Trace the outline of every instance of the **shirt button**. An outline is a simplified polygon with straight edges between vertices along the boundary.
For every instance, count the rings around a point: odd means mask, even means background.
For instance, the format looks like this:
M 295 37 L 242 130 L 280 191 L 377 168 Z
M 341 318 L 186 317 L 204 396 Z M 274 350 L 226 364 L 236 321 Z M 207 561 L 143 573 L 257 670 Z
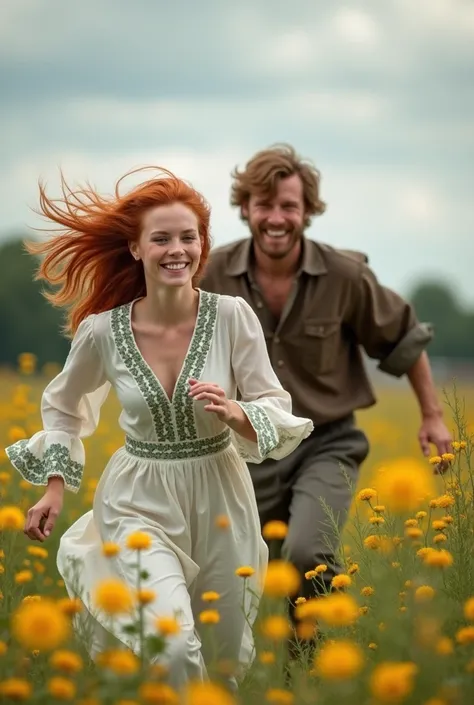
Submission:
M 278 360 L 277 365 L 280 368 L 284 366 L 284 361 L 282 360 Z
M 277 344 L 281 343 L 280 342 L 280 338 L 278 336 L 274 338 L 274 342 Z
M 260 309 L 264 306 L 263 305 L 261 301 L 257 301 L 256 304 L 257 308 Z

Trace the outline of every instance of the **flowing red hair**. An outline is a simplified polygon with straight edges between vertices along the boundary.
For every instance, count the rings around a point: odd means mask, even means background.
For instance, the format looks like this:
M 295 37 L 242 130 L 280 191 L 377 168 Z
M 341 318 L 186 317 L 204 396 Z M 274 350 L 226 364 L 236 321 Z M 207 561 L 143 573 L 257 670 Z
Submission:
M 199 280 L 209 255 L 210 247 L 210 207 L 200 193 L 166 169 L 158 167 L 158 176 L 141 183 L 124 195 L 120 194 L 120 184 L 128 176 L 143 169 L 137 169 L 127 173 L 117 181 L 113 198 L 105 198 L 90 187 L 72 190 L 61 175 L 62 199 L 49 199 L 43 184 L 39 182 L 40 202 L 39 213 L 59 225 L 58 234 L 46 241 L 24 243 L 28 252 L 44 256 L 35 277 L 59 288 L 54 292 L 45 292 L 45 297 L 55 306 L 69 309 L 64 332 L 73 335 L 82 320 L 89 315 L 111 309 L 145 295 L 145 280 L 142 264 L 131 256 L 129 243 L 139 239 L 142 215 L 150 208 L 179 202 L 187 206 L 197 217 L 202 250 L 199 266 L 193 281 L 194 286 Z

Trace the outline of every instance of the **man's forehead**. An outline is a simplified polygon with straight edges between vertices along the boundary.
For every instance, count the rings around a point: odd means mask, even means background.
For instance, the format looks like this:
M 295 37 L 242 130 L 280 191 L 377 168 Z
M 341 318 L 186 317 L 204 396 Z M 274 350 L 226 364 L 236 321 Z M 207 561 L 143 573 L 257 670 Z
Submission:
M 282 175 L 277 177 L 273 184 L 268 184 L 264 185 L 260 188 L 256 187 L 251 190 L 251 195 L 257 198 L 263 198 L 290 197 L 302 197 L 303 193 L 303 184 L 301 179 L 298 174 L 289 175 Z

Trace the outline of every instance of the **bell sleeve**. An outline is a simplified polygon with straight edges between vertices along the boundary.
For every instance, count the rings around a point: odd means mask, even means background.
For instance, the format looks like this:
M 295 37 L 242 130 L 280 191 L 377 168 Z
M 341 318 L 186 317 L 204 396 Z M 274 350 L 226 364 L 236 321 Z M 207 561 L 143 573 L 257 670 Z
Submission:
M 234 434 L 235 442 L 242 458 L 247 462 L 259 463 L 268 458 L 280 459 L 290 454 L 313 429 L 313 422 L 309 419 L 292 415 L 292 400 L 290 395 L 282 386 L 271 364 L 260 322 L 250 305 L 240 297 L 236 298 L 231 330 L 232 344 L 232 367 L 239 395 L 237 402 L 248 418 L 257 435 L 256 442 L 250 441 L 238 434 Z
M 29 439 L 20 440 L 5 449 L 11 463 L 26 481 L 34 485 L 47 485 L 50 477 L 63 477 L 65 488 L 75 493 L 79 490 L 83 474 L 85 459 L 84 447 L 81 439 L 93 434 L 99 422 L 100 409 L 108 394 L 111 386 L 106 377 L 103 363 L 95 342 L 93 327 L 95 315 L 91 315 L 82 321 L 77 330 L 72 342 L 69 354 L 62 370 L 48 385 L 43 392 L 41 403 L 41 411 L 43 430 L 36 433 Z

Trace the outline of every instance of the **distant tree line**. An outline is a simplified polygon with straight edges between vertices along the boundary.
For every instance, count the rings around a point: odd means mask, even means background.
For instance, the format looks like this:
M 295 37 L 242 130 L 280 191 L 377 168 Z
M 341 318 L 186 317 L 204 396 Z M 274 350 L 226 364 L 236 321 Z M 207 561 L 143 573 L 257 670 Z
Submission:
M 0 366 L 16 366 L 19 355 L 26 351 L 37 356 L 39 367 L 50 362 L 63 364 L 71 342 L 60 333 L 64 322 L 63 313 L 50 305 L 42 295 L 43 283 L 33 280 L 39 260 L 25 252 L 20 239 L 13 239 L 0 246 Z M 430 356 L 457 359 L 474 358 L 474 310 L 465 311 L 458 301 L 454 291 L 445 284 L 434 282 L 420 282 L 408 298 L 413 303 L 419 319 L 433 323 L 435 330 L 435 336 L 428 349 Z

